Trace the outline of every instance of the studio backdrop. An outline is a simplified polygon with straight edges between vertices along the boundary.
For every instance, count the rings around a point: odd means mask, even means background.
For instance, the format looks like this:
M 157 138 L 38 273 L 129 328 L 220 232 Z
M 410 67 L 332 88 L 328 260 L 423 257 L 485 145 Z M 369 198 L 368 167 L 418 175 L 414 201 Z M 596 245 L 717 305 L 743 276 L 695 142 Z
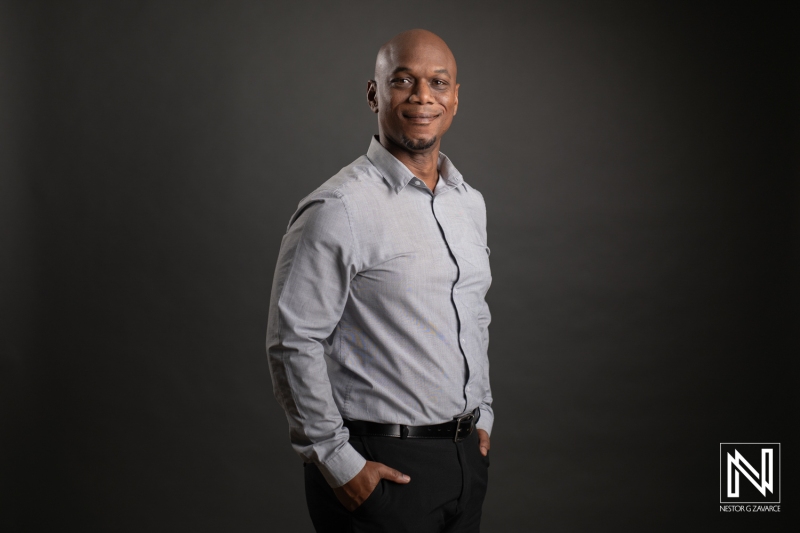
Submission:
M 371 1 L 338 2 L 260 1 L 4 2 L 0 10 L 0 199 L 2 343 L 0 347 L 0 529 L 4 531 L 197 532 L 311 532 L 304 499 L 301 461 L 291 450 L 285 417 L 273 396 L 264 345 L 270 287 L 281 238 L 299 200 L 366 150 L 378 125 L 365 100 L 378 47 L 398 32 L 421 26 L 447 40 L 459 63 L 460 108 L 441 148 L 486 200 L 492 265 L 490 362 L 496 415 L 484 532 L 704 531 L 788 531 L 798 525 L 798 257 L 800 198 L 798 191 L 798 19 L 791 3 Z M 722 511 L 724 460 L 720 443 L 781 443 L 780 511 Z

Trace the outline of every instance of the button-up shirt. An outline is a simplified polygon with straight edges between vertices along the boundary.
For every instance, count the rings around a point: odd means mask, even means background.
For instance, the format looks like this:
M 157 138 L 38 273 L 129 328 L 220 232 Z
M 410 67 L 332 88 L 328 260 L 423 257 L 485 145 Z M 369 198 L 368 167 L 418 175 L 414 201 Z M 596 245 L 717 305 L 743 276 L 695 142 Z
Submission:
M 433 192 L 374 138 L 367 153 L 342 170 L 301 201 L 284 235 L 274 277 L 268 322 L 267 349 L 275 396 L 286 411 L 293 446 L 305 461 L 315 461 L 331 487 L 340 486 L 356 476 L 366 461 L 348 442 L 349 435 L 341 418 L 416 426 L 438 424 L 479 407 L 481 414 L 477 427 L 490 432 L 493 423 L 492 398 L 489 385 L 488 330 L 490 315 L 485 296 L 491 282 L 486 231 L 486 210 L 482 194 L 468 185 L 444 153 L 439 155 L 439 178 Z

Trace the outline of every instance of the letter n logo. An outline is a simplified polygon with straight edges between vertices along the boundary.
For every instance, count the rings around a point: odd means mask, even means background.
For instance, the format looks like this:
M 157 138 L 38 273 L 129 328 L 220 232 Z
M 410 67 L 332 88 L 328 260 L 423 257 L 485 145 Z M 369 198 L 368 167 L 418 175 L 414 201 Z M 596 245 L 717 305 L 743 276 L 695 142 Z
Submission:
M 780 443 L 720 443 L 720 503 L 780 503 Z

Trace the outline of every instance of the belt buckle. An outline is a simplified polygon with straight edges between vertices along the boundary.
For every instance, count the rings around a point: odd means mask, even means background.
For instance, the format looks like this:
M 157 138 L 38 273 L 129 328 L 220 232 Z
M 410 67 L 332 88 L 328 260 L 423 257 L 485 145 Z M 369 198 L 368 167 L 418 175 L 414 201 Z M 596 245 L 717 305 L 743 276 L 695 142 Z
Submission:
M 454 438 L 454 442 L 459 442 L 463 440 L 471 434 L 474 428 L 475 420 L 475 414 L 471 412 L 456 418 L 457 424 Z M 469 422 L 469 430 L 463 438 L 459 438 L 459 434 L 461 430 L 461 426 L 463 422 Z

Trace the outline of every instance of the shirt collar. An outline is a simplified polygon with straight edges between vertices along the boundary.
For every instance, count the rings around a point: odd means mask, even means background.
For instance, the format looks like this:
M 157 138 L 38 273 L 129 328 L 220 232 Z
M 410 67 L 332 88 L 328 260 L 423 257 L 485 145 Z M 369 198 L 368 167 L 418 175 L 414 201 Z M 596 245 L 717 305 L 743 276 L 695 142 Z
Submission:
M 415 177 L 409 169 L 380 144 L 377 136 L 373 136 L 366 156 L 374 166 L 378 169 L 394 191 L 398 193 Z M 438 165 L 441 178 L 447 184 L 447 188 L 453 188 L 463 183 L 463 177 L 445 154 L 439 151 Z

